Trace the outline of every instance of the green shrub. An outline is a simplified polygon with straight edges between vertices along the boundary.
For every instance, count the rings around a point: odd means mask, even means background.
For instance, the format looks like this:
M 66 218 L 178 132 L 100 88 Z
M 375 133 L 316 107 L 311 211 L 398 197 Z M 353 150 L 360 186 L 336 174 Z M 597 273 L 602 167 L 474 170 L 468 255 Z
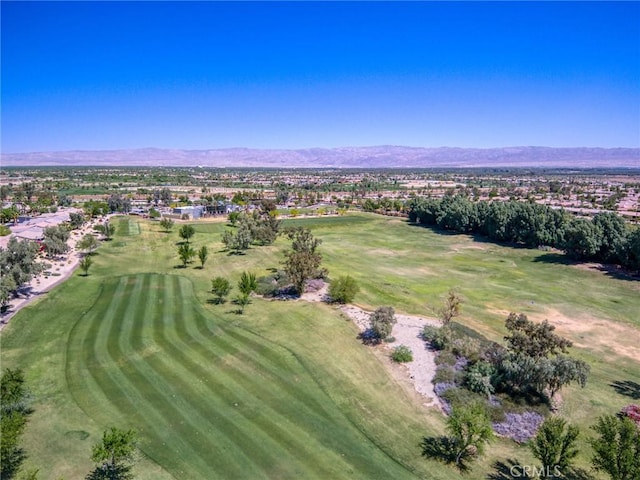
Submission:
M 467 358 L 470 362 L 475 362 L 480 359 L 482 352 L 481 344 L 478 339 L 466 336 L 454 338 L 450 345 L 453 353 L 458 356 Z
M 483 361 L 479 361 L 472 365 L 467 371 L 465 377 L 465 384 L 467 388 L 473 392 L 489 397 L 495 390 L 492 384 L 492 378 L 496 372 L 495 368 L 490 364 Z
M 452 342 L 451 330 L 447 327 L 440 327 L 429 325 L 425 325 L 422 332 L 422 338 L 426 341 L 436 350 L 444 350 L 448 349 Z
M 10 234 L 11 232 L 10 228 L 4 225 L 0 225 L 0 236 L 6 236 Z
M 255 292 L 259 295 L 270 297 L 276 295 L 278 291 L 278 286 L 276 281 L 272 275 L 262 276 L 257 279 L 257 286 Z
M 341 276 L 331 282 L 329 286 L 328 293 L 331 300 L 333 302 L 344 304 L 352 302 L 359 290 L 357 283 L 351 276 Z
M 394 348 L 391 358 L 396 362 L 401 363 L 411 362 L 413 359 L 413 355 L 411 349 L 405 345 L 401 345 Z
M 436 355 L 435 360 L 436 365 L 447 365 L 453 367 L 456 363 L 457 359 L 456 355 L 451 352 L 447 351 L 443 351 Z
M 465 388 L 456 387 L 447 389 L 442 395 L 443 398 L 450 403 L 453 407 L 461 405 L 466 405 L 476 403 L 480 403 L 484 404 L 486 399 L 483 397 Z
M 454 369 L 448 366 L 442 366 L 437 369 L 432 382 L 435 384 L 438 383 L 456 383 L 457 378 L 458 374 Z

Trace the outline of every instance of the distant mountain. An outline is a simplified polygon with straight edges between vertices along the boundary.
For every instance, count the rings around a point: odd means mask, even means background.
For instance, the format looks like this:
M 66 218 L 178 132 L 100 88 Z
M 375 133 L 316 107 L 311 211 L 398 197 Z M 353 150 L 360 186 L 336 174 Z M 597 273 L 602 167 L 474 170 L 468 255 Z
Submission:
M 1 166 L 167 166 L 309 168 L 428 168 L 451 167 L 524 167 L 609 168 L 617 167 L 640 168 L 640 148 L 591 148 L 513 147 L 478 149 L 474 148 L 452 148 L 448 147 L 428 148 L 393 146 L 375 146 L 369 147 L 317 148 L 291 150 L 279 149 L 259 149 L 239 148 L 200 150 L 186 150 L 150 148 L 123 150 L 16 153 L 1 154 Z

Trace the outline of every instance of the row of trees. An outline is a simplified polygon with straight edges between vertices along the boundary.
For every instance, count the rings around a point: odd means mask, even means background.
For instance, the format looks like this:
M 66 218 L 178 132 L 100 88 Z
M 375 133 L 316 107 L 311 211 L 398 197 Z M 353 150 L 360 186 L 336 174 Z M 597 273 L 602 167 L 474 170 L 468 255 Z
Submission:
M 42 271 L 43 265 L 36 261 L 39 248 L 36 243 L 25 240 L 20 241 L 13 237 L 11 237 L 5 249 L 0 248 L 0 307 L 5 307 L 8 303 L 14 293 Z
M 607 212 L 597 214 L 591 220 L 573 217 L 563 211 L 534 203 L 471 201 L 468 197 L 461 195 L 448 195 L 441 199 L 429 198 L 413 199 L 409 205 L 409 221 L 461 233 L 477 233 L 496 241 L 523 244 L 528 247 L 548 246 L 564 250 L 570 257 L 580 260 L 592 260 L 618 264 L 633 271 L 640 271 L 640 229 L 632 229 L 627 226 L 622 218 L 615 214 Z
M 275 241 L 280 232 L 280 222 L 274 214 L 275 210 L 263 207 L 259 210 L 255 210 L 251 213 L 230 212 L 229 220 L 232 226 L 237 226 L 236 231 L 226 230 L 222 236 L 222 240 L 228 250 L 233 253 L 238 254 L 247 249 L 253 244 L 262 245 L 270 245 Z
M 469 463 L 483 453 L 485 446 L 494 439 L 489 416 L 486 409 L 482 404 L 474 404 L 455 407 L 447 420 L 446 429 L 449 436 L 439 437 L 425 437 L 422 443 L 423 455 L 454 464 L 463 472 L 470 468 Z M 630 419 L 622 415 L 602 415 L 591 428 L 597 435 L 588 441 L 594 452 L 591 459 L 591 464 L 594 470 L 605 473 L 613 480 L 637 480 L 640 476 L 640 428 Z M 539 466 L 532 466 L 512 468 L 510 473 L 514 476 L 520 474 L 526 478 L 571 478 L 573 461 L 578 454 L 577 441 L 581 430 L 573 425 L 569 425 L 562 417 L 550 416 L 540 426 L 535 436 L 528 445 L 535 458 L 540 462 Z

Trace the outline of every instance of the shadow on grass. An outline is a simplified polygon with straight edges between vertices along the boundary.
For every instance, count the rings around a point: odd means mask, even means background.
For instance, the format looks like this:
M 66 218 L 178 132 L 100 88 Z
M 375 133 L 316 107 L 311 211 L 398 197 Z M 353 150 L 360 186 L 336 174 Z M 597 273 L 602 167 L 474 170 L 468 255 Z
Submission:
M 557 264 L 571 266 L 577 266 L 585 263 L 589 263 L 594 271 L 598 271 L 608 276 L 618 280 L 635 281 L 640 280 L 640 276 L 634 276 L 617 265 L 611 264 L 594 263 L 587 261 L 580 261 L 572 259 L 561 253 L 545 253 L 537 257 L 532 261 L 539 263 Z
M 526 479 L 531 477 L 523 471 L 523 465 L 515 459 L 508 459 L 505 461 L 497 461 L 492 464 L 493 471 L 486 476 L 487 480 L 503 480 Z
M 227 302 L 225 301 L 227 300 L 218 298 L 214 298 L 212 299 L 207 299 L 206 302 L 208 304 L 217 305 L 221 305 Z
M 471 458 L 469 455 L 463 455 L 456 464 L 457 454 L 457 450 L 455 440 L 449 437 L 443 436 L 439 437 L 424 437 L 420 445 L 422 449 L 422 455 L 427 458 L 437 460 L 449 465 L 453 465 L 462 473 L 468 472 L 471 468 L 468 462 Z
M 634 399 L 640 399 L 640 384 L 630 380 L 619 381 L 619 380 L 611 383 L 610 385 L 618 394 L 630 397 Z

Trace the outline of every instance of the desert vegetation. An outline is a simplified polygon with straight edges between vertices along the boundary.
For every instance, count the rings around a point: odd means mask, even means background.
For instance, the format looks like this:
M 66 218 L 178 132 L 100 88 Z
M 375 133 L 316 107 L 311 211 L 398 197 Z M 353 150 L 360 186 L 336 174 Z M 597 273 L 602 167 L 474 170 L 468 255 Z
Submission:
M 638 298 L 631 253 L 637 229 L 610 212 L 583 219 L 532 202 L 489 202 L 471 192 L 433 194 L 433 188 L 403 188 L 411 172 L 390 176 L 352 172 L 356 190 L 336 181 L 327 184 L 346 195 L 319 194 L 325 184 L 299 187 L 315 173 L 302 173 L 293 189 L 278 173 L 260 172 L 243 177 L 253 190 L 232 183 L 225 195 L 213 199 L 212 187 L 202 184 L 193 191 L 151 186 L 148 195 L 163 220 L 133 214 L 102 218 L 96 235 L 77 236 L 85 275 L 76 275 L 15 316 L 2 333 L 2 363 L 11 369 L 22 369 L 33 394 L 33 411 L 19 441 L 25 453 L 24 472 L 39 469 L 39 478 L 75 478 L 119 469 L 138 478 L 213 478 L 247 477 L 422 478 L 496 478 L 511 466 L 557 467 L 579 478 L 636 478 L 634 460 L 615 470 L 637 445 L 637 411 L 631 402 L 639 397 Z M 39 254 L 33 244 L 11 238 L 1 253 L 5 296 L 37 275 L 46 255 L 56 256 L 56 243 L 93 215 L 127 213 L 127 194 L 134 210 L 137 193 L 122 191 L 84 201 L 84 215 L 47 234 L 51 248 Z M 414 390 L 406 371 L 417 351 L 394 339 L 400 314 L 427 315 L 440 325 L 423 328 L 424 346 L 438 363 L 432 385 L 439 399 L 430 404 Z M 199 202 L 207 196 L 232 210 L 210 215 L 217 221 L 187 220 L 166 214 L 171 203 Z M 342 307 L 354 303 L 371 313 L 364 333 L 345 320 Z M 325 209 L 283 219 L 286 203 L 303 211 L 321 198 Z M 325 302 L 307 302 L 308 289 L 326 290 Z M 481 188 L 507 189 L 508 180 L 498 175 Z M 616 269 L 586 268 L 582 261 L 618 264 Z M 122 454 L 119 463 L 104 458 L 115 444 Z M 32 201 L 38 198 L 41 182 L 33 177 Z M 248 179 L 272 179 L 259 189 Z M 184 173 L 181 183 L 193 182 L 192 173 Z M 387 205 L 384 192 L 398 193 Z M 135 469 L 130 453 L 137 444 Z M 356 213 L 357 208 L 386 214 Z M 583 244 L 593 253 L 581 257 Z M 442 173 L 441 183 L 454 175 Z

